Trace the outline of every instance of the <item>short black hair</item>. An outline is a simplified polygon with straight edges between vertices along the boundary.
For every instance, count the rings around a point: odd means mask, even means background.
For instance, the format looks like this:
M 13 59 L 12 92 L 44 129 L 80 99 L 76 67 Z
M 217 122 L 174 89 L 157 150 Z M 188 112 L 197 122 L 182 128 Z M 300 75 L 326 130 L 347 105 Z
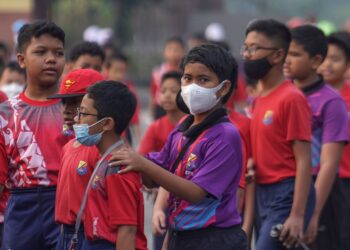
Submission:
M 65 34 L 63 30 L 53 22 L 51 21 L 44 20 L 40 20 L 32 23 L 23 25 L 20 29 L 18 34 L 17 41 L 17 51 L 19 52 L 23 52 L 26 48 L 30 42 L 33 37 L 37 38 L 45 34 L 47 34 L 55 38 L 56 38 L 62 42 L 63 46 L 65 45 Z
M 291 35 L 289 30 L 286 25 L 280 22 L 273 19 L 261 19 L 253 21 L 249 24 L 246 30 L 245 36 L 246 36 L 251 32 L 255 31 L 256 32 L 261 33 L 268 37 L 270 39 L 276 42 L 280 48 L 284 49 L 287 56 L 288 49 L 291 41 Z
M 233 91 L 237 86 L 238 66 L 236 61 L 233 57 L 228 51 L 221 47 L 217 45 L 213 44 L 205 44 L 194 48 L 187 53 L 182 60 L 180 67 L 183 72 L 185 67 L 188 63 L 200 63 L 204 65 L 217 75 L 220 82 L 227 80 L 231 81 L 231 86 L 229 91 L 222 99 L 222 103 L 226 103 L 232 94 Z
M 105 117 L 112 117 L 115 122 L 115 132 L 120 135 L 128 126 L 133 115 L 135 111 L 137 102 L 135 95 L 131 92 L 127 86 L 120 82 L 114 81 L 101 81 L 87 88 L 88 97 L 94 100 L 94 107 L 98 113 L 98 118 L 101 119 Z
M 344 53 L 346 57 L 347 61 L 350 61 L 350 33 L 349 33 L 345 31 L 338 31 L 340 32 L 335 32 L 329 35 L 328 39 L 328 43 L 329 45 L 331 44 L 336 46 L 340 48 Z
M 108 69 L 109 68 L 110 68 L 113 61 L 120 61 L 126 63 L 124 64 L 128 64 L 128 59 L 123 53 L 119 52 L 114 52 L 116 53 L 113 53 L 111 57 L 108 60 L 106 65 Z
M 11 71 L 15 71 L 19 73 L 20 74 L 24 74 L 22 75 L 26 76 L 26 72 L 25 69 L 21 68 L 17 61 L 12 61 L 8 62 L 4 68 L 5 69 L 9 69 Z
M 170 71 L 162 75 L 161 82 L 161 84 L 168 79 L 175 79 L 178 84 L 179 82 L 179 85 L 181 85 L 181 81 L 182 75 L 180 72 L 176 71 Z
M 174 36 L 169 38 L 168 38 L 165 43 L 165 45 L 168 45 L 170 43 L 176 43 L 180 45 L 181 47 L 185 48 L 185 44 L 182 38 L 178 36 Z
M 69 56 L 69 61 L 74 62 L 82 55 L 86 55 L 87 54 L 93 56 L 98 56 L 101 58 L 102 62 L 105 60 L 105 54 L 102 48 L 96 42 L 92 42 L 84 41 L 76 44 L 71 48 Z
M 3 52 L 8 53 L 8 48 L 6 44 L 4 42 L 0 41 L 0 50 L 5 51 Z
M 321 55 L 322 56 L 322 60 L 326 57 L 327 53 L 328 45 L 327 39 L 325 35 L 322 30 L 313 25 L 304 25 L 291 29 L 292 42 L 293 41 L 295 41 L 298 45 L 302 46 L 304 50 L 308 53 L 310 57 L 313 57 L 317 55 Z

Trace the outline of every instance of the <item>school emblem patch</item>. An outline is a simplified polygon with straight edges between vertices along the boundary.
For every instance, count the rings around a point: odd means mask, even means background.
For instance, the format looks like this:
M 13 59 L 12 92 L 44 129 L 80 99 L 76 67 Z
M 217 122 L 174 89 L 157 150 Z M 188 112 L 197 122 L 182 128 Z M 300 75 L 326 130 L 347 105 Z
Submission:
M 264 117 L 262 121 L 264 125 L 270 125 L 273 121 L 273 111 L 271 110 L 267 110 L 264 115 Z
M 100 178 L 98 175 L 96 175 L 93 180 L 91 186 L 92 189 L 96 189 L 98 186 L 98 185 Z
M 80 161 L 77 168 L 76 169 L 78 174 L 81 176 L 85 175 L 88 171 L 87 167 L 87 163 L 84 161 Z
M 197 156 L 195 154 L 191 153 L 188 158 L 186 164 L 185 176 L 193 176 L 193 171 L 194 171 L 196 167 L 195 162 L 197 158 Z

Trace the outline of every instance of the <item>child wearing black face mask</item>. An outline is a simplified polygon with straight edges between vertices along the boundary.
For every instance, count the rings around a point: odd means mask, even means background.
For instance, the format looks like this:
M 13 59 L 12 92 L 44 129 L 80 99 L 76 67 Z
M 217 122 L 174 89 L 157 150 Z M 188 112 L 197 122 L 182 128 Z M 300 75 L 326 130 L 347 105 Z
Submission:
M 251 132 L 253 157 L 256 165 L 256 173 L 257 219 L 260 225 L 257 229 L 257 234 L 256 250 L 276 250 L 294 246 L 302 239 L 304 230 L 311 217 L 315 202 L 315 193 L 311 181 L 311 152 L 310 148 L 311 130 L 311 113 L 306 99 L 300 91 L 289 81 L 284 79 L 283 72 L 283 65 L 291 38 L 290 32 L 286 26 L 274 20 L 257 20 L 248 26 L 244 45 L 241 52 L 244 59 L 244 68 L 248 77 L 259 81 L 261 88 L 260 96 L 254 102 L 252 111 Z M 279 238 L 270 237 L 270 230 L 277 224 L 284 224 Z

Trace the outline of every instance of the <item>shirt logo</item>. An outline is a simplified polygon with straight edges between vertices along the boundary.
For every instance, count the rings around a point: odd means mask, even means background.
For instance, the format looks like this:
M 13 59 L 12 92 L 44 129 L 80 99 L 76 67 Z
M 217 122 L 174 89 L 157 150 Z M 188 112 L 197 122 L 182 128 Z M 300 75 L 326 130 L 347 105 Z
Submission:
M 269 110 L 268 109 L 265 113 L 264 117 L 262 121 L 264 125 L 270 125 L 273 121 L 273 111 Z
M 192 176 L 194 175 L 193 171 L 197 168 L 196 167 L 195 161 L 197 160 L 197 156 L 195 154 L 191 153 L 188 158 L 186 164 L 185 176 Z
M 92 189 L 96 189 L 98 187 L 100 178 L 98 175 L 96 175 L 93 180 L 91 186 Z
M 87 163 L 84 161 L 80 161 L 77 168 L 76 169 L 78 174 L 81 176 L 85 175 L 88 171 L 87 167 Z
M 64 85 L 67 91 L 75 82 L 74 80 L 66 80 Z

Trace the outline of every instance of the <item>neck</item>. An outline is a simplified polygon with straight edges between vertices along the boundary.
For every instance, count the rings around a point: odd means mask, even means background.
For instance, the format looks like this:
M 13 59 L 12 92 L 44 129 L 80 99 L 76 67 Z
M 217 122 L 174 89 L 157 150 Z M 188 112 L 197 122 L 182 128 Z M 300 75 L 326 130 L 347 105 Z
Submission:
M 173 111 L 167 111 L 166 115 L 171 124 L 177 124 L 179 121 L 184 115 L 184 113 L 179 110 L 175 110 Z
M 213 112 L 219 108 L 221 107 L 221 103 L 219 102 L 217 106 L 211 110 L 207 112 L 200 114 L 198 114 L 194 115 L 194 121 L 191 126 L 197 125 L 204 121 L 209 115 L 209 114 Z
M 261 95 L 264 96 L 268 94 L 281 83 L 285 80 L 284 76 L 283 75 L 282 66 L 276 66 L 272 68 L 266 76 L 259 81 L 261 85 Z
M 302 79 L 297 79 L 293 80 L 293 82 L 297 88 L 298 87 L 299 89 L 303 89 L 312 85 L 319 79 L 319 77 L 316 73 L 312 73 L 314 74 L 311 74 L 307 77 L 306 78 L 301 80 Z
M 102 155 L 114 144 L 119 140 L 120 140 L 120 136 L 117 135 L 113 132 L 107 133 L 105 132 L 102 136 L 101 142 L 97 145 L 97 147 L 101 155 Z
M 343 85 L 344 87 L 345 81 L 346 80 L 342 79 L 338 81 L 337 81 L 330 83 L 332 82 L 328 82 L 334 89 L 338 90 L 342 89 Z
M 58 89 L 58 85 L 57 84 L 51 85 L 53 86 L 44 87 L 33 84 L 31 84 L 28 80 L 28 84 L 24 92 L 26 96 L 30 99 L 40 101 L 47 101 L 47 97 L 56 93 L 57 93 Z

